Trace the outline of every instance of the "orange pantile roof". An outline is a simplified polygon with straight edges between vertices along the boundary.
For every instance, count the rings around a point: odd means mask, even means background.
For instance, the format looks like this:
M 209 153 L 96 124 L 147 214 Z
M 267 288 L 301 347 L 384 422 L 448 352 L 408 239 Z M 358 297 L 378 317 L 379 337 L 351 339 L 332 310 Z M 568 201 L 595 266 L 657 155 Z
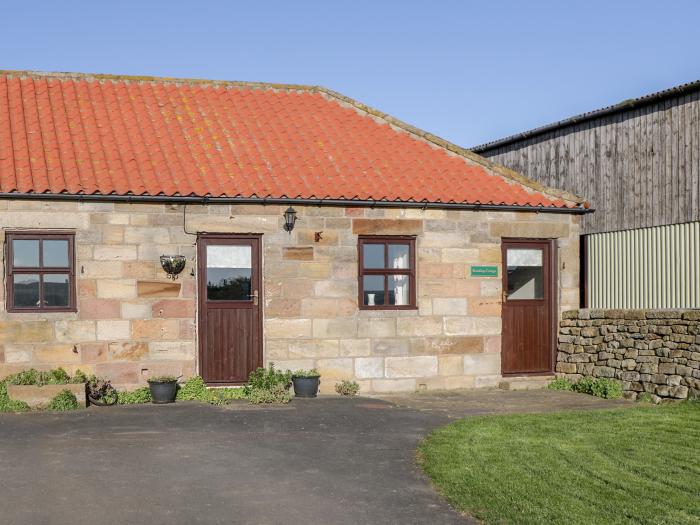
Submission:
M 331 91 L 316 87 L 248 83 L 8 71 L 0 73 L 0 194 L 114 195 L 326 199 L 476 204 L 580 209 L 582 202 L 574 196 L 545 188 L 485 159 Z

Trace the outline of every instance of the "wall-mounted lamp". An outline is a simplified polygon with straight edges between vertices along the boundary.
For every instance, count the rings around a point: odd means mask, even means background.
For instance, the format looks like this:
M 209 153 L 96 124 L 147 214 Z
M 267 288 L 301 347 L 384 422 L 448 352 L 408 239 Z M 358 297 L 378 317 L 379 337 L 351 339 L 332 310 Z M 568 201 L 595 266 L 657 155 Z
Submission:
M 297 212 L 290 206 L 284 213 L 284 217 L 285 221 L 284 226 L 284 230 L 291 234 L 292 230 L 294 229 L 295 223 L 298 220 L 297 216 Z
M 163 269 L 168 275 L 169 278 L 174 280 L 177 279 L 178 274 L 185 268 L 186 260 L 185 256 L 181 255 L 161 255 L 160 258 L 160 262 Z

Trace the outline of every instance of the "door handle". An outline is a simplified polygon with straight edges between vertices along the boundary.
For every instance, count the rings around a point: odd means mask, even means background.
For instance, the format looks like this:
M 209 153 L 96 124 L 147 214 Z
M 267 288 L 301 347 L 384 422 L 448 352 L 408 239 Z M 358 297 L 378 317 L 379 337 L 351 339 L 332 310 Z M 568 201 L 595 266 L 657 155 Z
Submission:
M 250 297 L 253 299 L 253 303 L 254 305 L 258 305 L 259 299 L 259 295 L 258 290 L 255 290 L 251 293 L 253 294 L 248 294 L 248 297 Z
M 504 290 L 502 293 L 502 303 L 505 303 L 507 300 L 508 295 L 507 291 Z

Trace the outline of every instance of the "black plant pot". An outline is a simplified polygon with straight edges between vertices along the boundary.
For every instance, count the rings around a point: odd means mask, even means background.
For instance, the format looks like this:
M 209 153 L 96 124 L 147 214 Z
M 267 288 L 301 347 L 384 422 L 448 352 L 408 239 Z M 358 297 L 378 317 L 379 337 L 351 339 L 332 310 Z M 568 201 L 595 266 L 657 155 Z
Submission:
M 293 377 L 292 380 L 296 397 L 307 398 L 311 398 L 316 397 L 318 392 L 320 381 L 320 377 Z
M 157 404 L 161 404 L 174 403 L 177 391 L 177 381 L 167 382 L 149 382 L 149 387 L 152 399 L 152 403 Z

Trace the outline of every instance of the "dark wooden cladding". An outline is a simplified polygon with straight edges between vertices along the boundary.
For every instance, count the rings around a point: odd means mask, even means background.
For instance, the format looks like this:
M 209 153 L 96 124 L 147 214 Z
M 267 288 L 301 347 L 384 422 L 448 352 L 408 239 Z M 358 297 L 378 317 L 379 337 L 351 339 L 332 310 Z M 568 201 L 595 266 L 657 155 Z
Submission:
M 502 243 L 502 270 L 503 290 L 508 290 L 507 252 L 508 248 L 535 248 L 543 250 L 543 299 L 509 299 L 504 291 L 502 307 L 502 344 L 501 361 L 502 375 L 548 374 L 553 372 L 554 358 L 555 317 L 556 303 L 555 295 L 556 267 L 553 263 L 556 259 L 556 243 L 547 240 L 541 241 L 510 239 L 504 239 Z
M 261 304 L 262 296 L 260 268 L 261 254 L 261 236 L 201 234 L 198 240 L 199 322 L 200 344 L 199 361 L 201 374 L 207 384 L 241 384 L 247 382 L 250 372 L 262 365 L 262 327 Z M 211 301 L 207 299 L 206 267 L 207 269 L 206 250 L 207 245 L 226 245 L 251 246 L 251 292 L 258 292 L 258 297 L 239 301 Z
M 587 198 L 597 212 L 582 217 L 582 233 L 586 234 L 679 223 L 700 220 L 700 91 L 695 91 L 664 100 L 580 122 L 568 124 L 547 132 L 500 146 L 477 148 L 479 154 L 546 185 L 563 189 Z

